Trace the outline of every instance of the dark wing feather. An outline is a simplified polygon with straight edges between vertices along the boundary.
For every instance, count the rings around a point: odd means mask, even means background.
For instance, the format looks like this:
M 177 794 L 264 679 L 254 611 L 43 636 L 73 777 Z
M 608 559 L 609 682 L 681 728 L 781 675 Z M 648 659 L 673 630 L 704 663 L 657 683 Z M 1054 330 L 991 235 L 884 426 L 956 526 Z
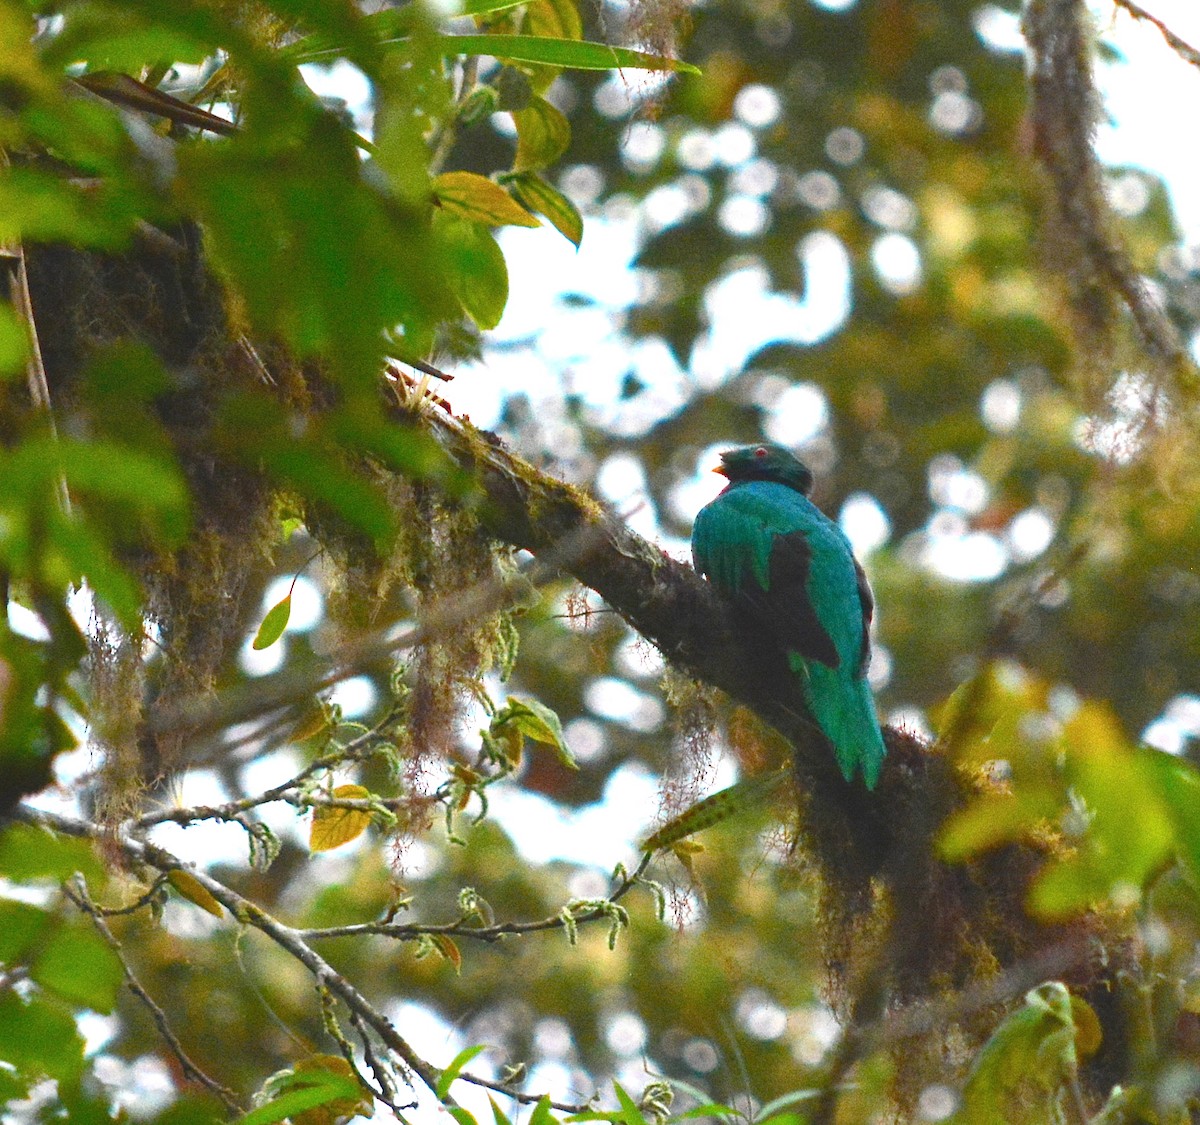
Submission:
M 870 662 L 871 653 L 870 644 L 870 625 L 873 619 L 874 605 L 873 594 L 864 571 L 855 558 L 854 563 L 858 593 L 862 608 L 863 629 L 861 653 L 857 674 L 860 678 L 865 676 Z
M 840 660 L 834 641 L 819 620 L 807 592 L 811 549 L 804 533 L 797 531 L 773 536 L 769 560 L 769 589 L 764 589 L 750 572 L 744 573 L 739 595 L 787 650 L 797 652 L 806 659 L 818 661 L 832 668 L 838 668 Z
M 748 486 L 728 490 L 698 513 L 693 527 L 692 544 L 696 568 L 746 608 L 783 649 L 836 669 L 841 663 L 834 640 L 823 626 L 807 595 L 812 549 L 804 531 L 796 528 L 797 515 L 773 497 L 764 498 Z

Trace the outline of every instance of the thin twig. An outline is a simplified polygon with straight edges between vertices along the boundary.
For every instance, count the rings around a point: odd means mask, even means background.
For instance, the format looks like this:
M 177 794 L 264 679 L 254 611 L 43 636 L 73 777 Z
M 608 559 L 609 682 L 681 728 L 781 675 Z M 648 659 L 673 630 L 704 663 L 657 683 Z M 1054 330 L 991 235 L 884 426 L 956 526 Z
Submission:
M 128 915 L 139 912 L 152 903 L 158 896 L 162 887 L 167 880 L 165 875 L 160 875 L 143 894 L 139 896 L 132 902 L 122 907 L 105 908 L 93 903 L 97 912 L 103 919 Z
M 415 1104 L 402 1106 L 398 1104 L 399 1096 L 391 1071 L 384 1060 L 380 1059 L 374 1048 L 374 1042 L 367 1028 L 356 1011 L 349 1009 L 349 1019 L 358 1034 L 362 1044 L 364 1060 L 378 1083 L 381 1093 L 376 1096 L 395 1112 L 405 1109 L 416 1108 Z
M 1113 0 L 1116 6 L 1123 9 L 1136 19 L 1150 23 L 1157 29 L 1168 44 L 1178 55 L 1191 65 L 1200 67 L 1200 52 L 1176 34 L 1159 18 L 1144 9 L 1132 0 Z
M 147 1010 L 158 1030 L 159 1034 L 179 1063 L 184 1077 L 202 1085 L 219 1098 L 231 1113 L 241 1113 L 241 1108 L 233 1092 L 211 1077 L 191 1059 L 172 1029 L 165 1013 L 139 981 L 125 956 L 123 947 L 106 923 L 104 913 L 91 899 L 82 876 L 77 874 L 64 885 L 64 893 L 81 911 L 89 916 L 102 937 L 114 952 L 121 964 L 128 988 Z
M 134 862 L 151 866 L 161 871 L 185 870 L 241 923 L 259 930 L 288 953 L 349 1006 L 359 1012 L 363 1020 L 407 1069 L 432 1091 L 436 1091 L 439 1070 L 419 1056 L 392 1024 L 362 993 L 309 946 L 295 929 L 281 922 L 256 904 L 202 871 L 191 867 L 160 847 L 112 832 L 99 825 L 20 805 L 13 812 L 14 818 L 72 836 L 92 839 L 103 838 L 107 845 L 119 847 Z
M 441 1071 L 418 1055 L 388 1019 L 353 984 L 330 965 L 308 944 L 306 931 L 294 929 L 201 870 L 189 866 L 164 849 L 100 825 L 23 805 L 15 808 L 12 818 L 78 838 L 103 839 L 107 845 L 119 848 L 133 863 L 151 866 L 164 873 L 184 869 L 243 925 L 257 929 L 308 969 L 318 985 L 342 1001 L 357 1020 L 355 1024 L 361 1036 L 366 1028 L 435 1095 Z M 488 1079 L 462 1073 L 459 1080 L 505 1094 L 523 1104 L 536 1104 L 543 1095 L 524 1093 Z M 649 861 L 646 855 L 633 875 L 627 875 L 608 902 L 629 890 Z M 126 974 L 135 993 L 156 1012 L 163 1014 L 143 992 L 126 965 Z M 566 1113 L 584 1112 L 590 1105 L 552 1102 L 551 1107 Z M 577 924 L 607 916 L 603 905 L 573 920 Z M 548 919 L 536 927 L 544 930 L 565 925 L 562 919 L 550 924 Z M 88 911 L 86 892 L 72 900 Z M 88 910 L 97 925 L 104 925 L 99 910 Z M 446 1095 L 442 1103 L 454 1108 L 454 1099 Z
M 293 792 L 320 772 L 341 766 L 351 761 L 360 761 L 390 742 L 385 733 L 400 718 L 400 711 L 393 709 L 370 729 L 334 751 L 320 756 L 294 776 L 274 787 L 252 796 L 214 806 L 196 806 L 158 810 L 144 815 L 131 822 L 130 828 L 141 830 L 163 822 L 184 825 L 204 820 L 237 821 L 247 812 L 259 806 L 277 801 L 285 801 L 299 805 L 299 800 L 292 797 Z M 331 798 L 325 799 L 312 798 L 310 804 L 334 804 L 371 811 L 371 805 L 381 802 Z
M 523 922 L 511 921 L 483 927 L 471 927 L 465 919 L 443 924 L 402 924 L 379 922 L 296 931 L 306 940 L 372 935 L 388 937 L 399 940 L 416 940 L 423 936 L 441 935 L 468 938 L 490 943 L 498 941 L 507 936 L 567 929 L 567 920 L 560 913 L 537 921 Z M 651 857 L 647 852 L 633 872 L 625 874 L 618 885 L 603 903 L 573 916 L 575 926 L 612 917 L 608 907 L 615 904 L 640 882 Z

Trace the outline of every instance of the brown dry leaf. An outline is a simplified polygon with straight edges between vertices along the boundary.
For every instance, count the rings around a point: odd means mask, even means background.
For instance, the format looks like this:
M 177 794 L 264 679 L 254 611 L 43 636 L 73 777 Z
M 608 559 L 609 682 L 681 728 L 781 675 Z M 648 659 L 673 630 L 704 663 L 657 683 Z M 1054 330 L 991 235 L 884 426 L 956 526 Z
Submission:
M 452 964 L 457 975 L 461 973 L 462 955 L 457 945 L 447 934 L 434 934 L 433 942 L 442 956 Z

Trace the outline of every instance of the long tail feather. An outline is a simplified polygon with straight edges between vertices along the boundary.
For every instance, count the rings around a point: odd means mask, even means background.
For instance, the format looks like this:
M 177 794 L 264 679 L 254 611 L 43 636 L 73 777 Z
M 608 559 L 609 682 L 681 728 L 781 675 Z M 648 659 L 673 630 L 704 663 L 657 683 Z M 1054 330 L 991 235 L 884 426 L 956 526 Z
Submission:
M 813 661 L 808 663 L 805 690 L 808 703 L 820 727 L 833 745 L 838 763 L 844 777 L 849 782 L 860 771 L 867 789 L 874 789 L 878 781 L 886 751 L 877 719 L 872 693 L 865 678 L 851 677 L 844 672 Z

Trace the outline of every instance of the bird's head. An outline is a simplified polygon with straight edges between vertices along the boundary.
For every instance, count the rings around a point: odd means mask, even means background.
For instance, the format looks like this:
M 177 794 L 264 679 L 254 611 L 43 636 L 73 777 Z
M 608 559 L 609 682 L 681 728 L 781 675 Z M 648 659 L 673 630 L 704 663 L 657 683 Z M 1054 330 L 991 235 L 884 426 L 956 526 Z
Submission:
M 726 477 L 732 483 L 751 481 L 763 481 L 779 483 L 792 488 L 807 496 L 813 487 L 813 475 L 807 467 L 782 446 L 768 443 L 730 449 L 720 455 L 721 464 L 714 471 Z

